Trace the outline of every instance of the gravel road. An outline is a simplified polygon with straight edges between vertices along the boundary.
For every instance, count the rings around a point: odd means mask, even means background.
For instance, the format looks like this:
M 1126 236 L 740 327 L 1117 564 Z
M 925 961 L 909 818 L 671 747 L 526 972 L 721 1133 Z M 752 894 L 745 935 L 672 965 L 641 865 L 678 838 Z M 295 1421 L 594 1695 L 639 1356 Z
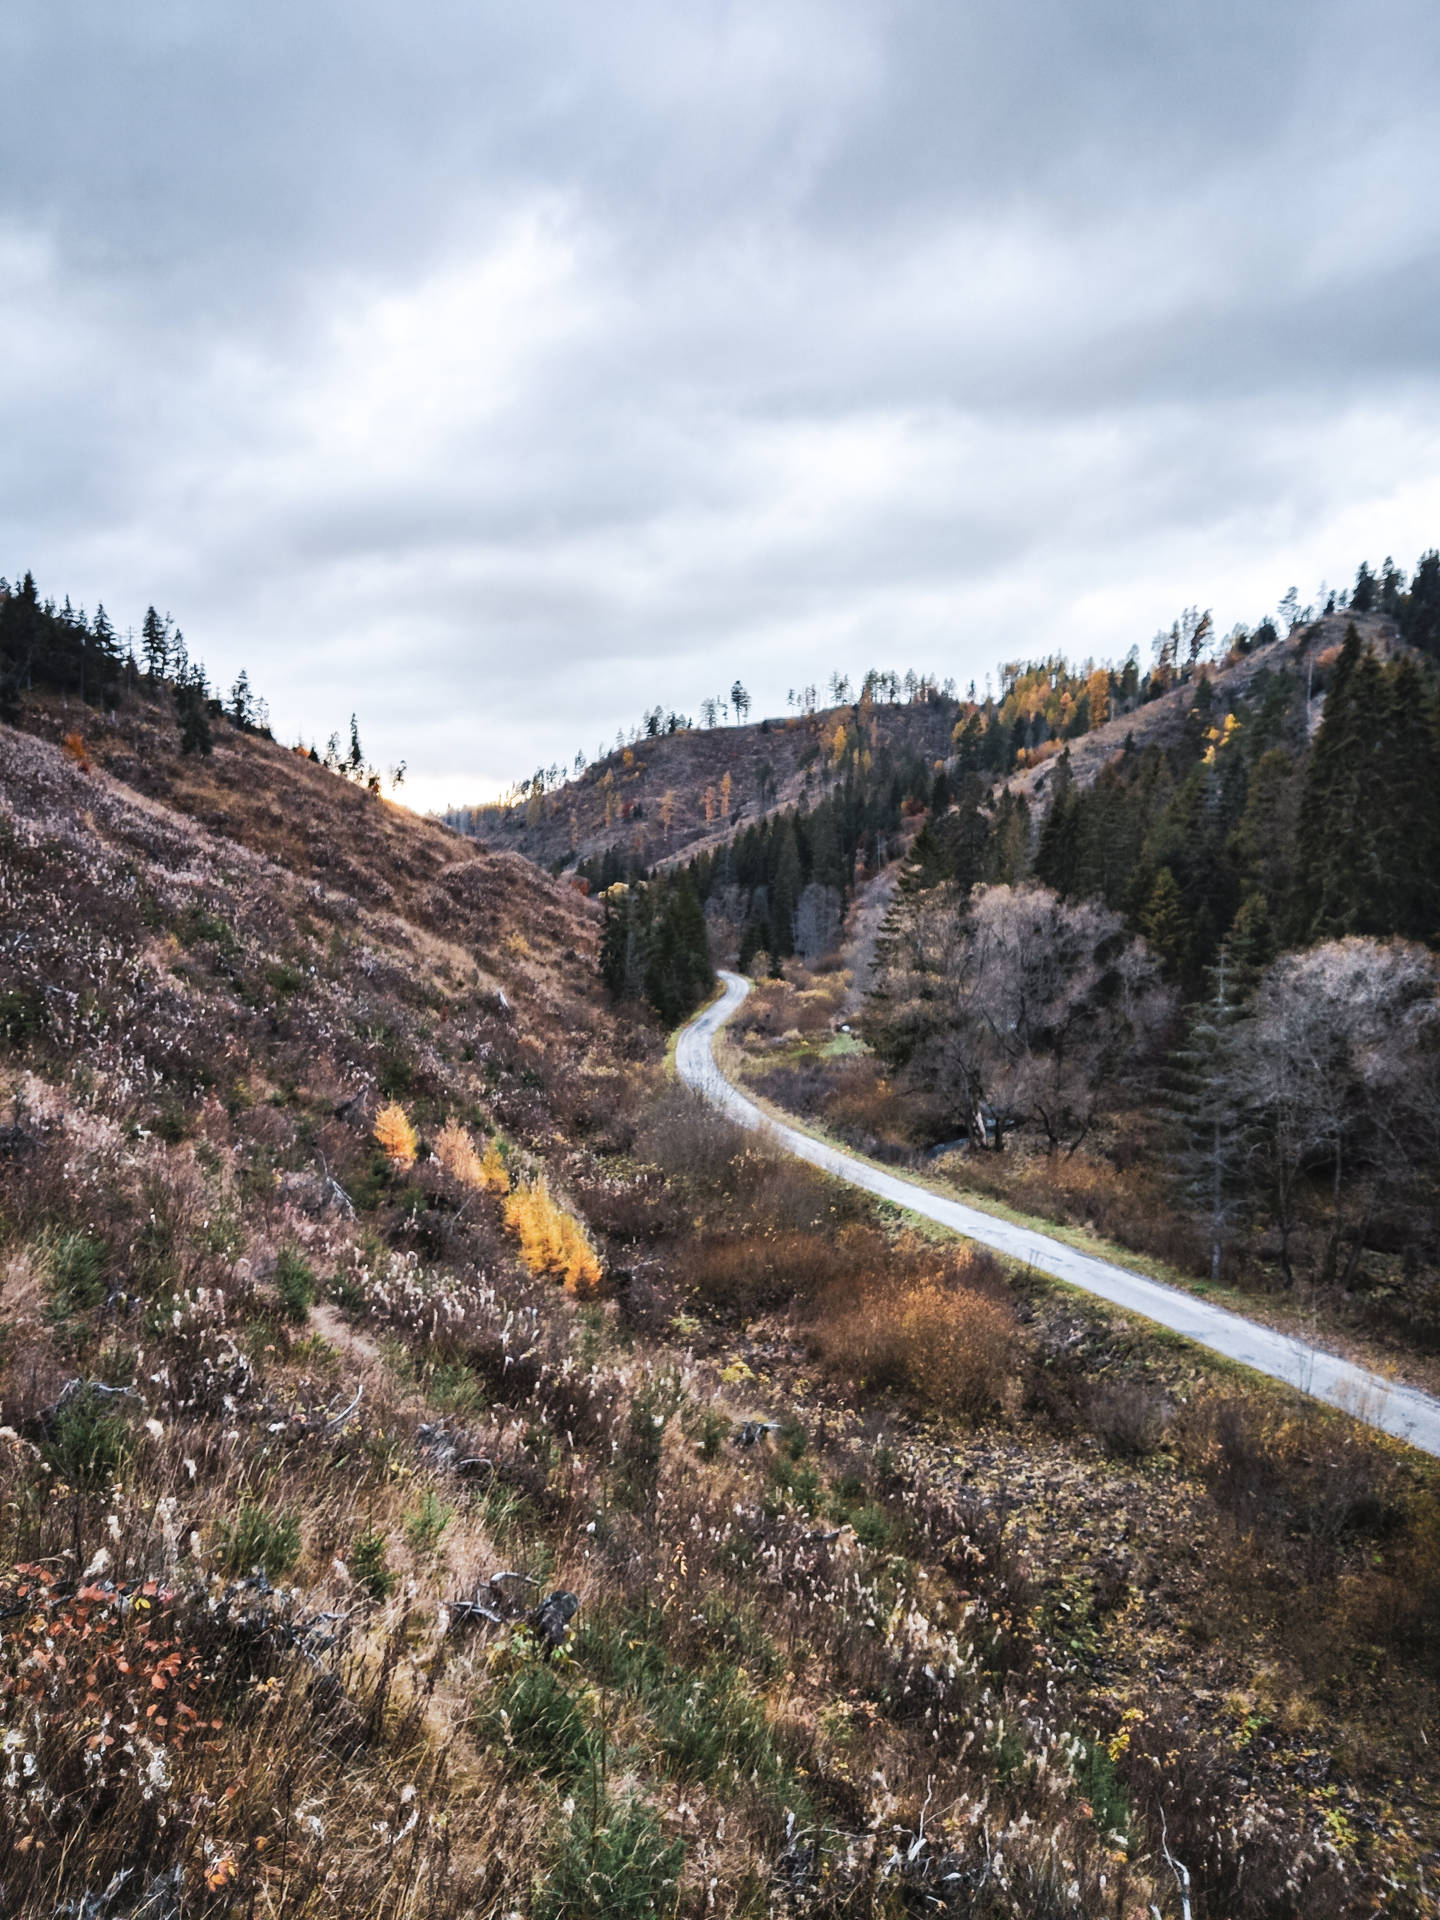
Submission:
M 714 1057 L 713 1038 L 750 992 L 749 982 L 734 973 L 721 972 L 725 995 L 699 1014 L 679 1035 L 675 1063 L 681 1079 L 744 1127 L 763 1133 L 772 1143 L 825 1172 L 1135 1314 L 1140 1315 L 1230 1359 L 1286 1383 L 1432 1455 L 1440 1456 L 1440 1401 L 1415 1388 L 1391 1382 L 1296 1338 L 1282 1334 L 1046 1235 L 932 1191 L 915 1180 L 884 1170 L 767 1115 L 724 1077 Z

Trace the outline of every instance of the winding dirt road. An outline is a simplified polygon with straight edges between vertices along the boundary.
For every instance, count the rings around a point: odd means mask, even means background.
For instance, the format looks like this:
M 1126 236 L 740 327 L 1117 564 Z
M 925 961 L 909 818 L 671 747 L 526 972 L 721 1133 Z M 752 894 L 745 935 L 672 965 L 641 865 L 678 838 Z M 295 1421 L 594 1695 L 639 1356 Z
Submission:
M 714 1037 L 749 994 L 750 983 L 734 973 L 721 972 L 726 992 L 683 1029 L 676 1046 L 676 1067 L 681 1079 L 736 1121 L 817 1168 L 1062 1281 L 1163 1326 L 1219 1354 L 1352 1414 L 1358 1420 L 1440 1458 L 1440 1400 L 1362 1369 L 1297 1338 L 1282 1334 L 1046 1235 L 939 1194 L 916 1181 L 882 1169 L 766 1114 L 725 1078 L 714 1056 Z

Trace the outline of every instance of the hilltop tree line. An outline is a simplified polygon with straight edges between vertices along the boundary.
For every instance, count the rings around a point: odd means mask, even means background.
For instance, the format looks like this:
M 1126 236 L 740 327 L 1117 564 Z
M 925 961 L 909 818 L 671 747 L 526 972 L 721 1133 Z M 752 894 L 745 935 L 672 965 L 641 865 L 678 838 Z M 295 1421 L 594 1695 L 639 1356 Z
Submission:
M 1388 557 L 1378 574 L 1362 562 L 1352 590 L 1319 592 L 1315 605 L 1304 605 L 1294 586 L 1283 595 L 1274 613 L 1220 635 L 1211 610 L 1189 606 L 1153 637 L 1148 668 L 1136 644 L 1120 664 L 1071 663 L 1057 652 L 1037 660 L 1005 662 L 996 679 L 958 693 L 955 679 L 871 667 L 856 681 L 837 668 L 822 688 L 813 683 L 787 692 L 788 719 L 759 721 L 762 731 L 807 725 L 826 731 L 832 722 L 863 729 L 876 708 L 919 704 L 946 712 L 952 729 L 952 772 L 960 777 L 973 773 L 992 780 L 1058 755 L 1066 743 L 1128 715 L 1182 685 L 1197 683 L 1210 667 L 1230 664 L 1313 622 L 1319 611 L 1385 615 L 1394 620 L 1403 641 L 1440 662 L 1440 552 L 1422 554 L 1411 580 Z M 479 836 L 496 826 L 535 828 L 576 802 L 579 789 L 614 772 L 620 757 L 649 741 L 750 720 L 752 697 L 738 677 L 728 692 L 702 701 L 698 719 L 657 702 L 634 726 L 617 729 L 612 749 L 602 739 L 592 757 L 578 749 L 572 763 L 541 766 L 493 804 L 447 810 L 442 818 L 457 831 Z M 636 797 L 621 817 L 644 821 L 653 798 Z M 772 795 L 759 790 L 746 798 L 762 812 Z M 604 827 L 613 825 L 608 802 Z
M 204 664 L 190 655 L 183 633 L 168 614 L 162 616 L 152 604 L 145 612 L 137 645 L 133 633 L 121 640 L 101 602 L 92 620 L 67 597 L 60 607 L 51 598 L 41 599 L 33 576 L 28 570 L 14 587 L 0 577 L 0 718 L 13 725 L 21 719 L 23 694 L 35 690 L 66 695 L 103 710 L 113 710 L 126 695 L 167 696 L 173 701 L 182 752 L 208 755 L 213 749 L 212 721 L 223 716 L 239 729 L 269 735 L 268 708 L 251 691 L 248 676 L 242 669 L 226 700 L 211 687 Z
M 113 711 L 127 696 L 172 701 L 182 753 L 206 756 L 214 750 L 213 722 L 223 719 L 238 731 L 273 739 L 267 702 L 256 695 L 243 667 L 226 695 L 212 685 L 203 663 L 191 656 L 183 633 L 168 613 L 162 616 L 152 604 L 145 612 L 138 637 L 129 632 L 122 640 L 101 602 L 92 619 L 66 597 L 62 605 L 40 595 L 32 573 L 27 570 L 14 586 L 0 576 L 0 719 L 12 725 L 22 720 L 24 694 L 33 691 L 65 695 L 102 711 Z M 382 787 L 379 771 L 366 759 L 352 713 L 347 745 L 333 732 L 323 756 L 312 747 L 305 750 L 312 761 L 378 794 Z M 401 785 L 406 769 L 403 760 L 389 772 L 392 784 Z

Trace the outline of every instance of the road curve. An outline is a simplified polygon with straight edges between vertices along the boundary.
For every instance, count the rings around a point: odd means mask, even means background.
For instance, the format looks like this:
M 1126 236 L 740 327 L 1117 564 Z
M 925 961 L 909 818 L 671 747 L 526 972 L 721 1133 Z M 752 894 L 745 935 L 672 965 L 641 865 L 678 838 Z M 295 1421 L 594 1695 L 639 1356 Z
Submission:
M 1204 1347 L 1352 1414 L 1358 1420 L 1440 1458 L 1440 1401 L 1415 1388 L 1393 1383 L 1324 1351 L 1020 1225 L 936 1193 L 916 1182 L 885 1171 L 766 1114 L 726 1079 L 714 1057 L 714 1037 L 751 991 L 748 980 L 722 971 L 725 993 L 682 1029 L 675 1051 L 679 1078 L 735 1120 L 817 1168 L 1073 1286 L 1174 1331 Z

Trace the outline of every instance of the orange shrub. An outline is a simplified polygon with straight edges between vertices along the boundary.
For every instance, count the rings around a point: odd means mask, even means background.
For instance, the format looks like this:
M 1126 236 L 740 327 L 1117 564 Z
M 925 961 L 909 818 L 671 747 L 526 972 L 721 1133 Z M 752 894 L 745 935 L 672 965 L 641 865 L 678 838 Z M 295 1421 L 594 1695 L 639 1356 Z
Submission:
M 93 767 L 83 737 L 75 730 L 63 736 L 62 751 L 82 772 L 90 773 Z
M 400 1171 L 408 1171 L 415 1163 L 418 1146 L 416 1133 L 403 1108 L 392 1100 L 379 1111 L 372 1135 L 386 1155 L 393 1167 Z
M 510 1180 L 496 1140 L 489 1140 L 483 1153 L 478 1151 L 470 1132 L 451 1117 L 435 1141 L 435 1152 L 443 1167 L 457 1180 L 476 1189 L 503 1194 L 509 1191 Z
M 1015 1368 L 1017 1340 L 1014 1316 L 1003 1299 L 965 1284 L 965 1261 L 962 1255 L 958 1275 L 925 1274 L 896 1280 L 872 1279 L 841 1303 L 832 1295 L 810 1329 L 812 1341 L 831 1371 L 871 1387 L 908 1387 L 938 1409 L 974 1417 L 997 1407 Z
M 451 1117 L 436 1138 L 434 1149 L 437 1158 L 448 1173 L 463 1184 L 479 1188 L 484 1186 L 481 1158 L 468 1131 Z
M 521 1259 L 533 1275 L 550 1273 L 560 1278 L 572 1293 L 589 1293 L 598 1286 L 601 1276 L 601 1264 L 581 1224 L 555 1203 L 543 1179 L 512 1192 L 506 1200 L 504 1211 L 505 1226 L 519 1239 Z

